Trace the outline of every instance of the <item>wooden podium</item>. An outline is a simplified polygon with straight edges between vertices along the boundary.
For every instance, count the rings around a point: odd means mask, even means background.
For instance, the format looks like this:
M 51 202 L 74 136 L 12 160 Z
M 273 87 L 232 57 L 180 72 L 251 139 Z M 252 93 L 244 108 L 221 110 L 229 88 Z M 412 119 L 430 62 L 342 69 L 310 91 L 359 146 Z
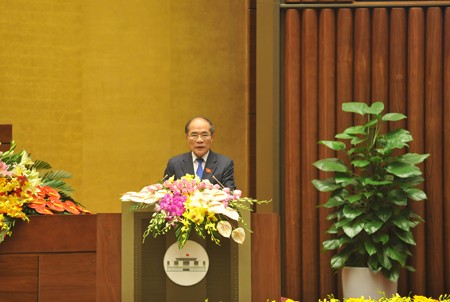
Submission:
M 207 238 L 205 241 L 196 235 L 195 231 L 191 231 L 190 240 L 195 241 L 205 249 L 209 258 L 209 269 L 205 277 L 199 282 L 190 286 L 180 286 L 169 279 L 164 270 L 164 256 L 167 250 L 176 240 L 173 230 L 166 234 L 155 238 L 149 235 L 143 244 L 142 237 L 153 214 L 150 210 L 130 211 L 131 202 L 122 202 L 122 302 L 149 302 L 158 301 L 173 302 L 177 301 L 194 302 L 201 302 L 208 298 L 210 302 L 224 301 L 228 302 L 251 301 L 250 272 L 250 253 L 251 243 L 249 237 L 242 246 L 226 238 L 222 238 L 220 247 Z M 250 221 L 248 216 L 245 221 Z
M 13 235 L 0 244 L 0 302 L 53 302 L 57 301 L 72 302 L 88 302 L 93 301 L 104 302 L 121 301 L 121 214 L 72 215 L 30 216 L 30 222 L 17 221 L 13 229 Z

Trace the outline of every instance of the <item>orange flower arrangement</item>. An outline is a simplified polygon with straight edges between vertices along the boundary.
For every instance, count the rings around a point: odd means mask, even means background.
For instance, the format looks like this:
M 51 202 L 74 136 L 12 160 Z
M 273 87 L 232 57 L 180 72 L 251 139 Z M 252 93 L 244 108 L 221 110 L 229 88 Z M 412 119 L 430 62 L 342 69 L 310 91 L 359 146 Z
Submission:
M 33 162 L 26 151 L 16 154 L 14 152 L 15 145 L 13 141 L 10 150 L 4 153 L 0 152 L 0 243 L 4 240 L 7 235 L 11 236 L 13 227 L 17 218 L 25 221 L 29 221 L 28 215 L 37 215 L 42 214 L 46 215 L 61 214 L 88 214 L 91 213 L 70 197 L 70 193 L 74 190 L 67 184 L 62 179 L 72 176 L 64 171 L 47 171 L 42 175 L 37 171 L 52 169 L 48 163 L 38 160 Z
M 76 215 L 83 213 L 88 214 L 90 212 L 78 204 L 75 203 L 70 200 L 61 200 L 61 196 L 59 192 L 55 189 L 49 186 L 39 186 L 39 191 L 37 194 L 35 199 L 25 205 L 25 206 L 34 210 L 39 214 L 46 215 L 53 215 L 56 213 L 62 213 L 66 212 L 71 214 Z

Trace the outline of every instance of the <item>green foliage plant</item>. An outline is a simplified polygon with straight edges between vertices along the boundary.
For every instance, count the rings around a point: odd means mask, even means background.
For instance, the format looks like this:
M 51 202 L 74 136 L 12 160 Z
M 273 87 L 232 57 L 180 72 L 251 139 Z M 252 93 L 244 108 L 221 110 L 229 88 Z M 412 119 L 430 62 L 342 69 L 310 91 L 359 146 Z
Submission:
M 334 209 L 326 218 L 333 222 L 327 232 L 332 237 L 322 242 L 324 250 L 336 250 L 331 260 L 331 266 L 335 271 L 346 266 L 357 267 L 368 267 L 374 272 L 380 272 L 391 281 L 398 281 L 400 269 L 405 268 L 414 272 L 414 267 L 408 265 L 407 261 L 411 254 L 411 248 L 416 245 L 412 229 L 424 220 L 410 209 L 411 201 L 420 201 L 427 198 L 426 193 L 416 187 L 423 182 L 422 172 L 417 165 L 423 162 L 430 155 L 405 152 L 413 138 L 409 131 L 401 128 L 392 129 L 382 134 L 383 124 L 402 120 L 407 117 L 400 113 L 392 113 L 382 114 L 384 107 L 383 102 L 376 102 L 369 106 L 365 103 L 350 102 L 342 104 L 342 111 L 362 115 L 364 122 L 360 125 L 351 126 L 335 136 L 336 141 L 318 141 L 323 145 L 345 156 L 318 160 L 313 166 L 334 176 L 324 179 L 316 179 L 312 181 L 317 190 L 330 193 L 329 198 L 323 207 Z

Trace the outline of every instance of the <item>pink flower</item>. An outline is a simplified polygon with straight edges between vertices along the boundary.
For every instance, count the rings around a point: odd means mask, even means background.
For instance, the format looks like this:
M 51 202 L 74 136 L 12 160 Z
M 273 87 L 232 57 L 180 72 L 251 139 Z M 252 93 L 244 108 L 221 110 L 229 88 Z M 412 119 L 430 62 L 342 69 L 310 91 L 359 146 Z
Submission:
M 5 176 L 11 176 L 11 172 L 9 171 L 8 170 L 10 166 L 11 165 L 8 165 L 2 161 L 0 161 L 0 174 L 4 175 Z
M 234 190 L 233 193 L 233 198 L 235 199 L 239 199 L 241 197 L 242 193 L 242 191 L 240 190 Z

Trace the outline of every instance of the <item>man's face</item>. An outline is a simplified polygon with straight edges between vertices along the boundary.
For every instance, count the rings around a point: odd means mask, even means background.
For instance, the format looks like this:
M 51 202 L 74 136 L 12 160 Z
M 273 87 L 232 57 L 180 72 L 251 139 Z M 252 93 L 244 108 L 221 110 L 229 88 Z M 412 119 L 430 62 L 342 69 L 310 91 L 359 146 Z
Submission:
M 197 157 L 201 157 L 205 155 L 209 151 L 213 138 L 213 137 L 210 131 L 210 124 L 206 120 L 199 118 L 192 120 L 189 126 L 188 133 L 186 134 L 186 138 L 188 142 L 189 146 L 192 151 Z

